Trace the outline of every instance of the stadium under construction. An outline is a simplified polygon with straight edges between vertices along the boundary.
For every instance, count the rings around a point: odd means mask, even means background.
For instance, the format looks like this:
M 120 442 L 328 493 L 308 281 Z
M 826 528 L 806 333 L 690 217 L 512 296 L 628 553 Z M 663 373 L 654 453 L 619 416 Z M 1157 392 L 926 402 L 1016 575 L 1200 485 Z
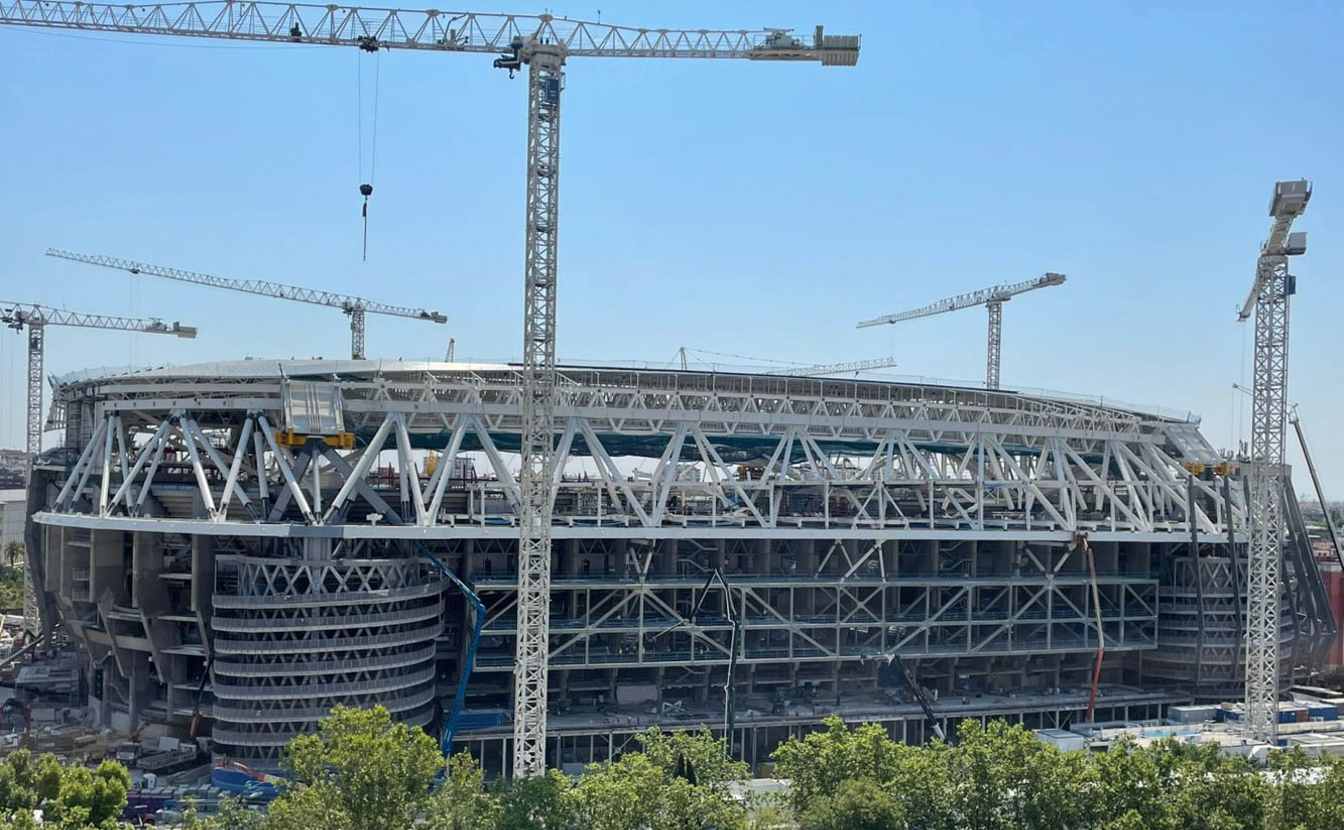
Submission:
M 1193 418 L 1080 398 L 941 385 L 708 371 L 562 367 L 554 407 L 546 760 L 557 767 L 611 758 L 645 727 L 731 729 L 735 754 L 759 768 L 782 739 L 817 726 L 828 714 L 881 723 L 911 743 L 968 718 L 1006 717 L 1036 727 L 1162 717 L 1170 705 L 1241 697 L 1243 686 L 1248 485 L 1240 468 L 1212 449 Z M 286 740 L 311 727 L 335 704 L 379 705 L 476 753 L 491 774 L 508 774 L 512 757 L 523 381 L 519 366 L 361 360 L 255 361 L 88 375 L 58 388 L 66 442 L 40 459 L 30 485 L 29 556 L 46 625 L 58 620 L 82 646 L 84 682 L 100 723 L 130 732 L 151 723 L 184 734 L 196 724 L 212 737 L 215 759 L 272 769 Z M 1336 629 L 1295 500 L 1287 499 L 1279 666 L 1284 680 L 1314 662 Z

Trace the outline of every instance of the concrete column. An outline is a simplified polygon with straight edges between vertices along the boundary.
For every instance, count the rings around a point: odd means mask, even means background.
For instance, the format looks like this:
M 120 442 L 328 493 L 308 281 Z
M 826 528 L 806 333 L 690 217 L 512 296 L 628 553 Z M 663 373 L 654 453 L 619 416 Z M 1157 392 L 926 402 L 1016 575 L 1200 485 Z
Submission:
M 90 600 L 97 601 L 106 591 L 111 591 L 114 603 L 120 605 L 130 605 L 130 591 L 125 578 L 127 574 L 125 547 L 125 534 L 119 531 L 97 530 L 92 532 L 89 562 L 90 574 Z

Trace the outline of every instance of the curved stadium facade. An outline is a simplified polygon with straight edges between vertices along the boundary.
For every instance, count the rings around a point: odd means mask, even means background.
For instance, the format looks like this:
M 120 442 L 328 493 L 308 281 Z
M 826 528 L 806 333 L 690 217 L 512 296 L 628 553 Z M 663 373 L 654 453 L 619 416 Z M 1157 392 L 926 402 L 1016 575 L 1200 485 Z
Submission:
M 1105 645 L 1095 720 L 1157 718 L 1173 703 L 1240 697 L 1246 490 L 1238 469 L 1224 465 L 1193 422 L 1125 408 L 1004 391 L 905 383 L 706 372 L 562 368 L 556 413 L 548 758 L 557 765 L 611 758 L 643 727 L 723 726 L 725 685 L 738 617 L 735 749 L 758 765 L 783 738 L 815 726 L 829 713 L 885 724 L 897 738 L 924 739 L 923 710 L 887 657 L 895 653 L 931 696 L 940 721 L 1005 716 L 1037 727 L 1084 719 L 1098 646 Z M 59 389 L 68 449 L 46 455 L 32 481 L 30 553 L 46 621 L 58 617 L 84 648 L 85 677 L 103 723 L 129 729 L 153 722 L 181 730 L 198 713 L 211 731 L 217 759 L 274 767 L 283 744 L 337 704 L 384 705 L 400 720 L 441 729 L 472 640 L 473 608 L 440 569 L 440 562 L 477 591 L 486 613 L 455 742 L 501 774 L 510 766 L 517 532 L 515 515 L 520 379 L 516 366 L 377 361 L 242 361 L 81 378 Z M 1282 625 L 1284 676 L 1311 662 L 1335 630 L 1295 504 L 1290 505 Z M 729 590 L 705 586 L 717 568 Z

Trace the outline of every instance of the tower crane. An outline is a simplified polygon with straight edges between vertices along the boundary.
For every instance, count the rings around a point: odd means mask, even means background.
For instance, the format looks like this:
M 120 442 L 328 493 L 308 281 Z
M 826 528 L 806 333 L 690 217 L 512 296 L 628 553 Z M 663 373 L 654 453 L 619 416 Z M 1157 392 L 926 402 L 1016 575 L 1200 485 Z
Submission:
M 171 335 L 183 338 L 195 338 L 198 329 L 177 322 L 167 323 L 157 318 L 146 319 L 82 313 L 35 304 L 0 300 L 0 323 L 19 332 L 27 328 L 28 337 L 27 414 L 27 451 L 29 455 L 29 470 L 41 450 L 42 430 L 42 391 L 45 333 L 47 326 L 63 326 Z
M 126 271 L 134 275 L 150 275 L 188 283 L 337 308 L 350 318 L 352 359 L 360 360 L 365 358 L 365 318 L 367 314 L 378 314 L 422 320 L 443 324 L 447 318 L 437 311 L 390 305 L 351 295 L 260 280 L 240 280 L 102 255 L 82 254 L 53 248 L 46 251 L 48 256 L 97 266 Z
M 767 375 L 821 376 L 850 373 L 894 367 L 898 365 L 894 356 L 880 358 L 829 364 L 820 364 L 801 367 L 775 370 L 770 370 L 763 373 Z
M 921 308 L 858 323 L 857 327 L 862 328 L 926 317 L 981 305 L 986 306 L 988 313 L 988 327 L 986 387 L 990 389 L 998 389 L 1000 384 L 1000 357 L 1002 333 L 1002 314 L 1003 304 L 1015 296 L 1034 290 L 1063 284 L 1067 278 L 1062 274 L 1049 272 L 1040 277 L 1017 283 L 998 285 L 972 292 L 943 299 Z
M 1289 314 L 1290 297 L 1295 291 L 1295 277 L 1288 272 L 1289 258 L 1306 252 L 1306 233 L 1290 231 L 1293 221 L 1305 211 L 1313 189 L 1306 179 L 1276 182 L 1270 204 L 1271 228 L 1258 256 L 1252 286 L 1237 316 L 1243 322 L 1254 313 L 1255 325 L 1250 457 L 1250 538 L 1248 556 L 1245 699 L 1246 711 L 1245 728 L 1253 738 L 1274 744 L 1278 731 L 1280 603 L 1282 546 L 1284 530 L 1281 495 L 1284 484 L 1284 454 L 1286 435 Z
M 528 67 L 522 381 L 519 490 L 518 623 L 515 671 L 513 773 L 520 777 L 536 776 L 545 770 L 553 456 L 558 231 L 559 127 L 566 61 L 575 57 L 722 59 L 819 63 L 824 66 L 856 66 L 860 47 L 859 36 L 828 35 L 817 25 L 810 43 L 788 29 L 675 29 L 620 26 L 552 16 L 375 8 L 252 0 L 226 0 L 138 5 L 84 2 L 80 0 L 0 0 L 0 24 L 94 31 L 354 47 L 367 52 L 389 49 L 496 55 L 492 65 L 513 75 Z
M 41 450 L 43 430 L 42 393 L 45 341 L 45 331 L 48 326 L 64 326 L 172 335 L 184 338 L 195 338 L 198 329 L 177 322 L 166 323 L 156 318 L 144 319 L 82 313 L 40 305 L 0 300 L 0 323 L 19 332 L 27 330 L 28 342 L 26 429 L 27 472 L 29 476 Z M 25 585 L 25 626 L 35 632 L 40 624 L 31 577 L 31 567 L 24 571 Z

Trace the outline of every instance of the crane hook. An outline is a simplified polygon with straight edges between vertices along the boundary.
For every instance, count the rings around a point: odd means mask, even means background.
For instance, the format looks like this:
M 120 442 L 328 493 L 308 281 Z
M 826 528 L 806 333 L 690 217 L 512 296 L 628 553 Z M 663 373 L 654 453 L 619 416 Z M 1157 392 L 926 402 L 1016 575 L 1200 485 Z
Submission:
M 373 186 L 368 183 L 359 184 L 359 192 L 364 198 L 362 209 L 363 227 L 363 261 L 367 261 L 367 214 L 368 200 L 373 192 Z

